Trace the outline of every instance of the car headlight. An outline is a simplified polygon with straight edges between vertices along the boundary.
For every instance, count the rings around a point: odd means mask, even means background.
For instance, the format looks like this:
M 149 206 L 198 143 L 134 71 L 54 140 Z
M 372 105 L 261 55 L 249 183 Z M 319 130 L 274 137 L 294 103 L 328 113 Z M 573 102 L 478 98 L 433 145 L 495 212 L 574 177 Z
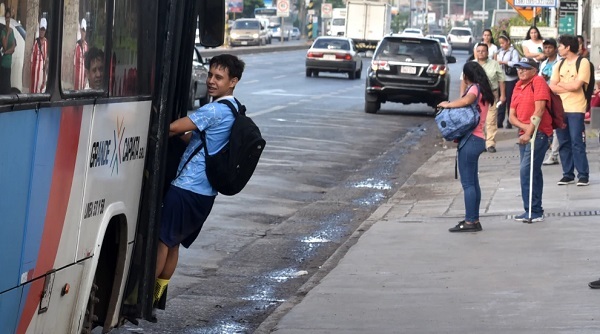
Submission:
M 234 38 L 238 38 L 240 36 L 236 33 L 231 33 L 230 37 L 236 39 Z
M 254 38 L 258 38 L 259 36 L 259 34 L 253 34 L 252 37 Z

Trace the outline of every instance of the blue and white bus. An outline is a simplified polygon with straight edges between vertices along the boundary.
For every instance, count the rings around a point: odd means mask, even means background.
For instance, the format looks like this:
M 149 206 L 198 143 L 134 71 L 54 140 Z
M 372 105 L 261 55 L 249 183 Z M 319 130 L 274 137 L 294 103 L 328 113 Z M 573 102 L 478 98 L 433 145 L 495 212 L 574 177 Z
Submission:
M 282 35 L 284 40 L 290 40 L 292 35 L 293 23 L 297 17 L 297 13 L 291 11 L 289 17 L 283 17 L 283 27 L 282 24 L 282 17 L 277 17 L 277 9 L 273 7 L 268 8 L 265 7 L 261 8 L 255 8 L 254 13 L 255 18 L 259 19 L 271 30 L 273 39 L 281 39 Z
M 151 318 L 158 222 L 166 161 L 168 124 L 186 110 L 192 62 L 196 23 L 200 22 L 200 40 L 206 46 L 217 46 L 223 43 L 225 3 L 221 0 L 94 0 L 78 1 L 56 0 L 13 0 L 19 7 L 11 8 L 12 16 L 26 32 L 23 68 L 12 68 L 12 73 L 22 75 L 22 82 L 0 95 L 0 266 L 0 333 L 90 333 L 96 327 L 102 327 L 104 333 L 122 323 L 123 319 Z M 77 47 L 86 52 L 85 69 L 87 84 L 76 90 L 74 80 L 77 63 Z M 32 80 L 36 79 L 34 68 L 43 70 L 43 89 L 38 92 L 30 89 Z M 46 38 L 39 48 L 36 35 Z M 41 57 L 31 57 L 32 51 Z

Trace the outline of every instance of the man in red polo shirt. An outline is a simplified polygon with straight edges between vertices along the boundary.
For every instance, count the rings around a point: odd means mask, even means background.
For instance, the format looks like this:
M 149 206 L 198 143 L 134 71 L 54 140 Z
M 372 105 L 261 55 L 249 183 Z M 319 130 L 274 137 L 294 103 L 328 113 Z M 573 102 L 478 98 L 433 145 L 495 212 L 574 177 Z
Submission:
M 549 144 L 548 138 L 553 132 L 551 116 L 545 107 L 550 99 L 550 89 L 544 78 L 538 75 L 539 63 L 530 58 L 524 58 L 513 66 L 517 68 L 519 80 L 515 85 L 510 108 L 510 122 L 519 129 L 520 173 L 521 189 L 525 212 L 514 218 L 519 221 L 527 222 L 529 217 L 534 222 L 543 221 L 543 213 L 542 202 L 543 184 L 542 163 Z M 531 145 L 535 145 L 533 161 L 533 177 L 531 211 L 531 218 L 529 215 L 529 194 L 531 159 Z M 534 133 L 535 127 L 530 120 L 533 115 L 542 118 L 536 133 Z

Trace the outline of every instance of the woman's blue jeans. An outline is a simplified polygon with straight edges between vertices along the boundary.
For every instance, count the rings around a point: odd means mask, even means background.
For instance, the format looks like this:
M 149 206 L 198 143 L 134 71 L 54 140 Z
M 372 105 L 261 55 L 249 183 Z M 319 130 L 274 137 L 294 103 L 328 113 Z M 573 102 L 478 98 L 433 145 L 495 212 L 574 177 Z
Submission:
M 460 143 L 458 153 L 458 167 L 461 184 L 463 189 L 465 206 L 465 221 L 470 222 L 475 222 L 479 221 L 479 214 L 481 198 L 481 190 L 478 177 L 478 161 L 479 157 L 485 150 L 485 139 L 471 135 Z
M 575 178 L 574 170 L 576 169 L 578 173 L 578 178 L 589 178 L 589 166 L 586 151 L 586 144 L 583 138 L 585 132 L 584 113 L 565 112 L 565 119 L 568 126 L 564 129 L 556 129 L 556 134 L 559 141 L 559 154 L 564 176 L 573 179 Z
M 530 170 L 531 166 L 531 143 L 533 142 L 535 146 L 534 152 L 533 169 L 532 200 L 531 210 L 532 212 L 532 216 L 541 216 L 543 213 L 542 203 L 543 183 L 542 165 L 547 149 L 548 151 L 549 141 L 547 135 L 538 131 L 535 137 L 527 145 L 519 144 L 520 156 L 520 176 L 523 204 L 525 212 L 529 211 Z

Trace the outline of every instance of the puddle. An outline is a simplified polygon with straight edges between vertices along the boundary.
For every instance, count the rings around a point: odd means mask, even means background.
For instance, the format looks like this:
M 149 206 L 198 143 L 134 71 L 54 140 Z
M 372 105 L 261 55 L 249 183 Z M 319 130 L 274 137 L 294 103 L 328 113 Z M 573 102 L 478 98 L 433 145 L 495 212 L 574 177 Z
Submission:
M 358 182 L 353 184 L 352 186 L 356 188 L 365 188 L 381 190 L 389 190 L 391 189 L 391 185 L 390 185 L 386 182 L 381 180 L 377 180 L 373 178 L 369 178 L 364 181 Z

